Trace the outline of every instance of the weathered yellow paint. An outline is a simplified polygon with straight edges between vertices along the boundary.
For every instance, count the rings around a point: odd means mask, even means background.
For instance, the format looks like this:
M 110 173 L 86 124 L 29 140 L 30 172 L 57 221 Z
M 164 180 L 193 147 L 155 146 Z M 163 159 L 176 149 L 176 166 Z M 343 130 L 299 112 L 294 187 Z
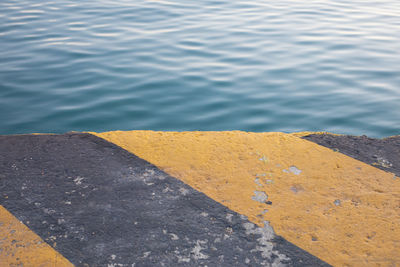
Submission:
M 44 267 L 68 267 L 73 266 L 71 263 L 33 232 L 4 208 L 5 207 L 0 206 L 0 266 L 21 266 Z
M 276 133 L 214 132 L 169 132 L 135 131 L 126 132 L 116 131 L 97 134 L 93 133 L 129 151 L 154 164 L 198 190 L 235 211 L 245 215 L 252 221 L 262 226 L 264 220 L 269 221 L 277 234 L 330 264 L 338 266 L 385 266 L 400 265 L 400 179 L 394 179 L 395 175 L 383 171 L 339 153 L 289 134 Z M 256 191 L 266 192 L 272 205 L 253 200 Z M 295 174 L 300 169 L 301 174 Z

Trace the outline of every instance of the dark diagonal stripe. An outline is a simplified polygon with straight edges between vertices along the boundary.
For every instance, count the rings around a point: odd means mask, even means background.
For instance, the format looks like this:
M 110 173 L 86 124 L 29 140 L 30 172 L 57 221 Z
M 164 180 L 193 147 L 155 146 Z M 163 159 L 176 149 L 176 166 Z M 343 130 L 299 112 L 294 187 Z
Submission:
M 287 264 L 293 266 L 322 266 L 327 264 L 276 235 L 267 222 L 264 228 L 259 228 L 245 218 L 163 172 L 151 164 L 120 148 L 97 137 L 87 134 L 67 134 L 63 135 L 44 135 L 0 136 L 0 184 L 1 194 L 0 203 L 74 264 L 78 266 L 252 266 Z
M 303 137 L 305 139 L 326 147 L 330 148 L 373 166 L 393 173 L 400 177 L 400 136 L 395 136 L 383 139 L 377 139 L 364 136 L 335 135 L 329 134 L 312 134 L 307 136 Z

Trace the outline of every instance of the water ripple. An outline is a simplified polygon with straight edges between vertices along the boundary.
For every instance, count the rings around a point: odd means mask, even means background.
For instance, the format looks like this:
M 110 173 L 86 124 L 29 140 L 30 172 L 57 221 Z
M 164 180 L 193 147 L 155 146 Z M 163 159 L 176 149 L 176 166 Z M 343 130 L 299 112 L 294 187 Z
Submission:
M 2 0 L 0 7 L 0 133 L 49 132 L 146 129 L 163 130 L 219 130 L 282 131 L 324 130 L 352 134 L 364 134 L 381 137 L 400 133 L 400 25 L 400 6 L 396 0 L 384 0 L 372 3 L 354 0 L 270 1 L 250 1 L 203 0 L 199 1 L 167 0 L 149 1 L 109 0 L 76 2 L 71 0 L 44 1 L 24 0 Z

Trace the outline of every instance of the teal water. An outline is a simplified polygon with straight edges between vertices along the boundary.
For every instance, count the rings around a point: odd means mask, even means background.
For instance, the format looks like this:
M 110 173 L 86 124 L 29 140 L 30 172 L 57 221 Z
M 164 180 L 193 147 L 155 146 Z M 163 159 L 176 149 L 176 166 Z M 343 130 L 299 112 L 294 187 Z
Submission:
M 363 0 L 284 0 L 280 1 L 176 0 L 157 1 L 109 0 L 68 1 L 2 0 L 0 4 L 0 134 L 42 132 L 91 131 L 148 129 L 157 130 L 201 130 L 292 131 L 323 130 L 341 133 L 379 137 L 400 134 L 400 0 L 367 1 Z

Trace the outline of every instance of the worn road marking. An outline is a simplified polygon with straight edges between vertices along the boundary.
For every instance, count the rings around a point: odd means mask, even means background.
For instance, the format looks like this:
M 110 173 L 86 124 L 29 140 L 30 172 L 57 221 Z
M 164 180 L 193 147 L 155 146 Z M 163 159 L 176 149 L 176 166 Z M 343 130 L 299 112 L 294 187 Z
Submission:
M 28 248 L 20 252 L 30 261 L 23 266 L 40 266 L 41 250 L 32 251 L 33 245 L 45 241 L 56 248 L 64 257 L 77 266 L 180 266 L 292 266 L 300 263 L 306 266 L 329 266 L 326 263 L 275 234 L 273 228 L 266 221 L 261 228 L 249 221 L 246 216 L 236 213 L 179 180 L 168 175 L 152 164 L 113 144 L 90 134 L 70 133 L 62 135 L 33 135 L 0 137 L 0 185 L 1 189 L 0 204 L 12 213 L 40 237 L 35 236 L 34 242 L 24 239 L 28 244 L 13 242 L 22 238 L 29 238 L 29 230 L 25 227 L 20 237 L 6 239 L 20 249 L 20 244 Z M 4 237 L 16 228 L 6 224 Z M 20 255 L 7 253 L 18 263 Z M 44 262 L 44 266 L 63 265 Z M 45 256 L 53 258 L 49 251 Z M 24 226 L 17 221 L 17 225 Z
M 0 266 L 32 266 L 61 267 L 74 266 L 60 254 L 22 223 L 3 207 L 0 205 Z
M 339 153 L 289 134 L 276 133 L 214 132 L 169 132 L 135 131 L 126 132 L 117 131 L 94 134 L 118 145 L 150 162 L 235 211 L 247 216 L 253 222 L 262 227 L 264 221 L 269 221 L 277 234 L 330 264 L 340 266 L 363 265 L 381 265 L 400 264 L 400 181 L 393 178 L 393 174 L 385 172 Z

